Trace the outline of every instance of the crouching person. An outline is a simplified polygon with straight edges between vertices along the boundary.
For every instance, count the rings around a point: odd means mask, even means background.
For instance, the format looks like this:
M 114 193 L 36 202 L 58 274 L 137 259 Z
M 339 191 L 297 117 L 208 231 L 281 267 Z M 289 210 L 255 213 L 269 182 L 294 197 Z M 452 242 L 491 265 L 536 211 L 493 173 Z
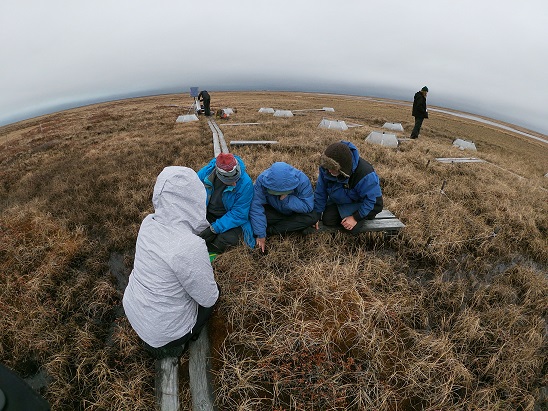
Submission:
M 315 192 L 315 210 L 325 226 L 340 226 L 354 234 L 358 233 L 366 220 L 373 219 L 383 208 L 383 199 L 379 179 L 372 165 L 361 157 L 355 145 L 345 140 L 328 146 L 320 159 L 319 174 Z
M 146 216 L 141 225 L 137 238 L 134 265 L 123 298 L 123 306 L 127 317 L 132 327 L 143 341 L 146 349 L 157 359 L 179 356 L 185 351 L 191 339 L 195 339 L 211 315 L 219 294 L 205 241 L 197 235 L 208 225 L 206 218 L 206 192 L 196 173 L 191 168 L 173 166 L 164 168 L 157 178 L 152 197 L 155 212 Z
M 223 253 L 227 248 L 238 245 L 242 238 L 249 247 L 253 248 L 255 243 L 249 218 L 249 211 L 253 195 L 253 182 L 245 170 L 245 166 L 241 158 L 228 153 L 221 153 L 204 167 L 197 172 L 199 177 L 206 189 L 207 195 L 207 220 L 211 225 L 199 234 L 206 242 L 209 251 L 213 253 Z
M 250 211 L 250 218 L 257 245 L 264 253 L 265 249 L 266 236 L 276 234 L 285 234 L 291 232 L 301 232 L 310 228 L 317 220 L 316 214 L 313 209 L 314 205 L 314 192 L 309 178 L 301 171 L 284 162 L 276 162 L 258 176 L 254 186 L 254 193 Z

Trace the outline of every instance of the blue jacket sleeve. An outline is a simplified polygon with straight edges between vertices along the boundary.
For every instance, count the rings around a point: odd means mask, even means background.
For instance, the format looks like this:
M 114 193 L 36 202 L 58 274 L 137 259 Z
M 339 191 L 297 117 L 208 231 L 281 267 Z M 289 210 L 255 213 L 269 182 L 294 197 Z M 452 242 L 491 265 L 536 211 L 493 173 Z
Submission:
M 366 176 L 359 182 L 355 188 L 360 194 L 363 199 L 360 207 L 358 210 L 361 219 L 365 218 L 374 207 L 376 202 L 377 198 L 382 195 L 378 177 L 375 173 L 371 173 Z
M 281 203 L 285 203 L 285 207 L 290 210 L 297 213 L 308 213 L 312 211 L 314 207 L 314 193 L 309 179 L 303 174 L 297 187 L 295 194 L 291 194 L 286 197 Z
M 264 208 L 264 204 L 266 204 L 265 190 L 262 184 L 262 179 L 261 181 L 260 175 L 254 186 L 253 199 L 251 205 L 249 214 L 253 232 L 258 238 L 266 238 L 266 232 L 267 222 Z
M 314 210 L 319 213 L 323 213 L 325 209 L 327 201 L 327 191 L 324 178 L 323 179 L 322 171 L 320 170 L 318 178 L 314 195 Z

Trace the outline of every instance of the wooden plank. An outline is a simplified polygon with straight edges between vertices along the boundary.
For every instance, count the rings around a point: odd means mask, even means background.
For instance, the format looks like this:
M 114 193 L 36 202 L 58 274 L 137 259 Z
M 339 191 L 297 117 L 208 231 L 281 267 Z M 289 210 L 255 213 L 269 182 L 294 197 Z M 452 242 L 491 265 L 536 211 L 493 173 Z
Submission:
M 225 123 L 227 124 L 222 124 L 219 126 L 232 126 L 249 125 L 259 125 L 262 123 Z
M 326 111 L 323 109 L 299 109 L 297 110 L 292 110 L 292 112 L 302 112 L 319 111 Z
M 383 209 L 382 211 L 375 216 L 375 219 L 381 219 L 392 218 L 396 218 L 396 217 L 392 212 L 387 209 Z
M 277 141 L 265 141 L 267 140 L 259 141 L 252 141 L 236 140 L 232 140 L 231 142 L 230 140 L 230 145 L 259 145 L 263 144 L 265 145 L 276 144 L 279 142 Z
M 320 109 L 304 109 L 292 110 L 292 112 L 302 112 L 319 111 L 333 112 L 335 111 L 334 108 L 330 107 L 324 107 Z
M 221 145 L 221 149 L 223 153 L 229 153 L 228 147 L 224 138 L 224 136 L 218 125 L 215 123 L 214 123 L 216 128 L 217 128 L 219 139 Z
M 177 357 L 168 357 L 155 361 L 156 373 L 155 383 L 156 387 L 156 401 L 160 410 L 163 411 L 179 411 L 178 388 L 178 365 L 179 361 Z
M 435 158 L 436 161 L 443 163 L 469 163 L 484 162 L 484 160 L 476 158 Z
M 370 220 L 365 221 L 362 227 L 358 232 L 383 232 L 381 231 L 391 232 L 398 231 L 405 227 L 405 225 L 399 219 L 395 218 L 388 218 L 384 219 L 380 219 Z M 341 226 L 331 227 L 333 226 L 324 226 L 321 222 L 318 232 L 328 232 L 339 231 L 346 232 L 348 231 Z
M 217 136 L 218 141 L 220 145 L 220 149 L 219 154 L 220 152 L 224 153 L 228 153 L 229 151 L 223 134 L 219 127 L 214 120 L 208 120 L 208 124 L 213 134 L 214 142 L 215 145 L 215 136 Z M 215 157 L 217 157 L 217 150 L 215 150 Z
M 189 353 L 189 382 L 192 399 L 192 407 L 193 411 L 213 411 L 217 409 L 214 405 L 213 386 L 210 374 L 211 369 L 210 350 L 208 335 L 206 325 L 202 330 L 198 339 L 190 344 Z

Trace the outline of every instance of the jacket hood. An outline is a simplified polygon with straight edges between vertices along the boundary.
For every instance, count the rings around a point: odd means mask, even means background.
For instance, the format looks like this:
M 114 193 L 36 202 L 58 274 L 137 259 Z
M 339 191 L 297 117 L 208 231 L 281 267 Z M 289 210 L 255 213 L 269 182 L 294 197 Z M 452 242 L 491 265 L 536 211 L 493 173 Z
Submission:
M 154 220 L 160 223 L 187 227 L 196 233 L 200 231 L 209 225 L 206 220 L 206 193 L 205 188 L 194 170 L 186 167 L 176 166 L 170 166 L 165 168 L 158 176 L 154 188 L 152 201 L 155 211 L 153 216 Z
M 352 154 L 352 171 L 353 173 L 356 169 L 358 165 L 360 157 L 357 147 L 352 143 L 347 141 L 341 140 L 341 142 L 349 147 Z
M 359 163 L 360 157 L 357 147 L 353 143 L 346 141 L 342 140 L 339 142 L 348 146 L 351 152 L 352 156 L 352 174 L 357 168 Z M 337 177 L 332 175 L 327 169 L 320 165 L 320 172 L 324 178 L 331 181 L 342 182 L 348 181 L 350 177 L 345 177 L 341 175 Z
M 276 162 L 271 167 L 264 171 L 264 175 L 263 184 L 265 188 L 275 191 L 281 192 L 294 190 L 299 185 L 299 178 L 297 169 L 284 162 Z

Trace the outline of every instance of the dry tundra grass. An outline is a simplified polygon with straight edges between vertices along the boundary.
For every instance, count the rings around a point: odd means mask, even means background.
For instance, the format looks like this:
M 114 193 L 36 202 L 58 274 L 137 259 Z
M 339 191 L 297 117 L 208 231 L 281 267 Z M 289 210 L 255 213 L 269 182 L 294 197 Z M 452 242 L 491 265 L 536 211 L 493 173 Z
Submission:
M 319 154 L 330 143 L 342 139 L 352 141 L 376 169 L 381 178 L 386 206 L 407 225 L 397 238 L 388 241 L 375 234 L 352 238 L 340 233 L 270 239 L 266 257 L 241 246 L 220 256 L 214 263 L 215 275 L 224 292 L 210 326 L 217 405 L 224 410 L 539 410 L 547 407 L 548 231 L 548 147 L 543 143 L 477 122 L 433 112 L 418 140 L 401 144 L 397 149 L 366 144 L 363 138 L 386 122 L 402 122 L 407 135 L 413 124 L 409 106 L 346 96 L 270 92 L 236 93 L 212 93 L 212 108 L 231 107 L 238 110 L 229 120 L 217 120 L 227 140 L 278 140 L 276 146 L 243 146 L 230 149 L 243 158 L 253 179 L 275 161 L 285 161 L 304 171 L 315 185 Z M 204 117 L 199 122 L 176 124 L 175 120 L 191 103 L 189 96 L 169 95 L 104 103 L 48 115 L 0 128 L 0 309 L 1 313 L 0 361 L 25 377 L 43 376 L 45 382 L 38 388 L 55 410 L 154 410 L 154 368 L 120 309 L 122 292 L 131 270 L 135 240 L 141 219 L 152 210 L 151 195 L 156 176 L 166 165 L 183 165 L 198 170 L 213 156 L 211 133 Z M 334 107 L 335 113 L 309 112 L 287 119 L 258 113 L 258 108 L 304 109 Z M 363 125 L 343 132 L 316 128 L 323 116 Z M 190 409 L 186 355 L 181 360 L 181 398 L 184 409 Z M 487 163 L 441 164 L 434 157 L 481 157 Z M 451 145 L 455 137 L 475 141 L 478 152 L 462 152 Z M 261 125 L 222 127 L 231 122 L 257 122 Z

